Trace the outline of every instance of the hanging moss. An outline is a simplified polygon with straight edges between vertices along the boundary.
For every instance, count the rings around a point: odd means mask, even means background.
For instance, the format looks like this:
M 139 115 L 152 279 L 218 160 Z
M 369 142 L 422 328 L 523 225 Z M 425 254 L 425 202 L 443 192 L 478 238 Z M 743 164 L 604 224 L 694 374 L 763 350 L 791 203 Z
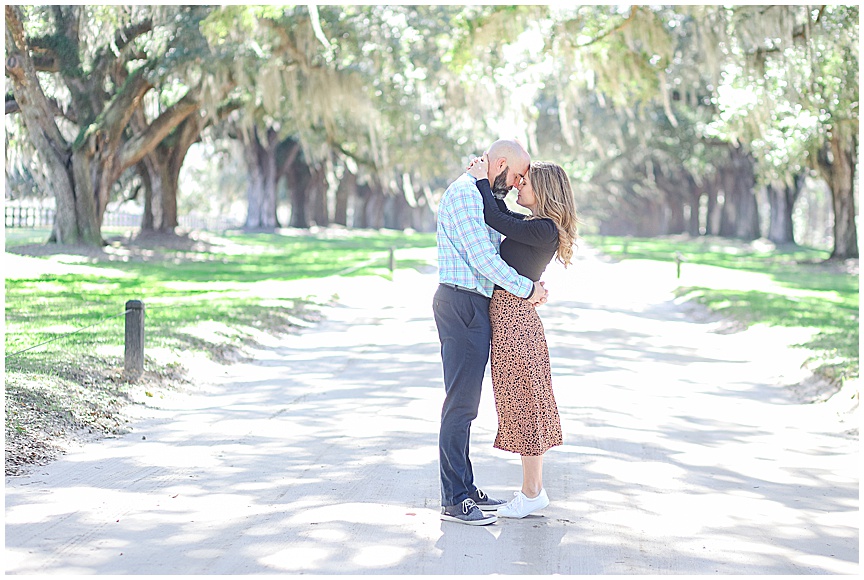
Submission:
M 57 59 L 60 71 L 63 76 L 70 78 L 83 78 L 85 74 L 81 67 L 80 58 L 76 44 L 69 38 L 62 34 L 56 33 L 37 37 L 30 39 L 30 45 L 37 49 L 43 49 L 47 51 Z

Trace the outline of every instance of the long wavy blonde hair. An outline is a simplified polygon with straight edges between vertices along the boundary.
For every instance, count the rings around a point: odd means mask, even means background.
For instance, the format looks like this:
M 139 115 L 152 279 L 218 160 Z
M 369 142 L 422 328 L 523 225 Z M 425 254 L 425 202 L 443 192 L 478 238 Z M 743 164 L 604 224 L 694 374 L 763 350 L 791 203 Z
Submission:
M 577 228 L 578 220 L 573 193 L 569 179 L 563 168 L 552 162 L 537 161 L 531 163 L 528 175 L 536 200 L 536 207 L 530 218 L 551 218 L 558 228 L 559 242 L 556 257 L 566 268 L 571 262 L 573 247 L 577 238 Z

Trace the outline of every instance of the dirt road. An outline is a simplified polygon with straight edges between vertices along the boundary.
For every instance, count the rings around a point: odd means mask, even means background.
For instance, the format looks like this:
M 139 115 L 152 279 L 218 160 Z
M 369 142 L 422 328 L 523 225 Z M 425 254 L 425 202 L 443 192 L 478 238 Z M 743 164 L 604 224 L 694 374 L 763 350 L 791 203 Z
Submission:
M 606 264 L 583 252 L 572 271 L 553 269 L 546 276 L 552 302 L 541 310 L 552 355 L 554 385 L 566 442 L 546 455 L 545 484 L 552 503 L 538 516 L 474 528 L 438 520 L 437 427 L 443 392 L 437 337 L 430 310 L 437 274 L 397 272 L 396 281 L 357 279 L 297 283 L 281 289 L 288 295 L 340 293 L 340 304 L 326 308 L 327 322 L 255 352 L 256 361 L 226 367 L 194 363 L 199 391 L 158 401 L 159 408 L 138 408 L 131 434 L 82 446 L 27 477 L 6 478 L 5 567 L 12 574 L 135 574 L 373 573 L 424 574 L 858 574 L 858 438 L 835 404 L 801 404 L 790 387 L 807 376 L 799 368 L 807 353 L 786 346 L 807 337 L 798 332 L 757 327 L 738 333 L 672 301 L 674 274 L 645 263 Z M 478 484 L 492 496 L 510 497 L 520 484 L 519 458 L 491 448 L 496 421 L 488 374 L 480 414 L 472 430 L 472 459 Z

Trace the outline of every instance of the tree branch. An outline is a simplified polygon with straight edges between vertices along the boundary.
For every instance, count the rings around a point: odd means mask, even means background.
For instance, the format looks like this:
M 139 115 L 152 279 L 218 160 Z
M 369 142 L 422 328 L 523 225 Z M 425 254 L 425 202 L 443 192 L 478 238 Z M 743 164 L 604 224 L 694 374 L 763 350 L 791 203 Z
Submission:
M 190 115 L 198 111 L 200 106 L 190 90 L 186 95 L 164 112 L 156 119 L 142 132 L 134 136 L 123 145 L 119 155 L 119 170 L 122 171 L 135 164 L 156 147 L 170 132 L 184 121 Z
M 214 114 L 203 117 L 198 114 L 200 108 L 189 115 L 178 125 L 175 134 L 176 138 L 172 140 L 169 156 L 169 169 L 172 176 L 178 176 L 190 146 L 199 140 L 204 129 L 215 121 L 222 121 L 234 110 L 241 106 L 241 101 L 233 100 L 219 106 Z
M 810 23 L 810 15 L 808 12 L 806 22 L 795 27 L 793 31 L 792 37 L 796 39 L 803 37 L 805 41 L 808 40 L 808 34 Z M 819 23 L 824 13 L 826 6 L 822 5 L 819 9 L 819 11 L 815 20 L 812 24 L 814 25 Z
M 115 33 L 115 44 L 120 52 L 121 51 L 138 37 L 153 30 L 153 23 L 152 19 L 148 18 L 141 22 L 130 25 L 125 28 L 120 30 Z
M 81 67 L 80 52 L 80 36 L 79 32 L 80 6 L 53 6 L 55 19 L 56 33 L 51 37 L 45 37 L 52 40 L 50 47 L 59 64 L 66 76 L 83 77 L 85 73 Z
M 288 170 L 293 163 L 300 149 L 300 142 L 295 142 L 292 147 L 288 154 L 284 158 L 282 163 L 279 168 L 278 175 L 284 175 L 288 174 Z
M 291 38 L 287 30 L 283 27 L 269 20 L 265 20 L 264 24 L 274 31 L 284 41 L 278 46 L 282 49 L 305 71 L 313 67 L 307 56 L 299 49 Z
M 584 43 L 576 44 L 576 48 L 583 48 L 598 42 L 611 35 L 621 30 L 625 27 L 632 23 L 639 9 L 638 5 L 633 5 L 627 18 L 623 20 L 620 24 L 597 37 L 594 38 Z
M 78 123 L 76 116 L 70 111 L 64 111 L 58 101 L 52 98 L 47 98 L 48 103 L 52 108 L 55 117 L 62 117 L 74 123 Z M 21 108 L 14 96 L 10 94 L 6 95 L 5 104 L 5 114 L 9 115 L 10 114 L 21 113 Z
M 153 27 L 152 19 L 148 18 L 138 23 L 132 24 L 117 31 L 114 36 L 114 43 L 116 46 L 119 54 L 136 39 L 142 35 L 152 31 Z M 106 72 L 112 63 L 116 60 L 116 56 L 109 46 L 105 46 L 98 54 L 95 60 L 93 69 L 95 74 L 100 78 L 104 77 Z
M 816 19 L 814 23 L 814 24 L 818 24 L 820 21 L 823 15 L 826 8 L 826 5 L 821 5 Z
M 133 113 L 140 105 L 143 97 L 154 85 L 147 78 L 147 67 L 141 67 L 134 72 L 124 83 L 120 90 L 111 101 L 101 116 L 106 121 L 102 124 L 109 133 L 109 140 L 114 144 L 119 147 L 121 135 Z
M 16 103 L 20 106 L 20 96 L 27 105 L 27 110 L 20 109 L 25 119 L 35 147 L 42 150 L 53 150 L 58 156 L 65 158 L 68 145 L 62 135 L 53 118 L 50 104 L 40 85 L 30 54 L 30 49 L 23 28 L 19 6 L 5 5 L 5 12 L 7 57 L 6 62 L 6 70 L 12 81 Z
M 349 157 L 359 165 L 364 166 L 373 171 L 376 167 L 374 160 L 367 157 L 362 157 L 355 153 L 347 151 L 342 143 L 338 143 L 328 139 L 329 145 L 340 153 L 347 157 Z
M 222 121 L 226 119 L 230 113 L 240 108 L 244 103 L 239 99 L 233 99 L 228 102 L 218 107 L 216 114 L 216 118 L 218 121 Z
M 218 107 L 215 115 L 202 117 L 194 112 L 188 116 L 180 123 L 177 138 L 171 154 L 170 166 L 173 175 L 178 175 L 189 148 L 194 143 L 200 140 L 200 136 L 204 129 L 215 121 L 222 121 L 234 110 L 241 106 L 240 101 L 232 100 Z
M 59 61 L 56 57 L 48 55 L 33 55 L 33 61 L 35 69 L 40 72 L 45 72 L 56 73 L 60 71 Z

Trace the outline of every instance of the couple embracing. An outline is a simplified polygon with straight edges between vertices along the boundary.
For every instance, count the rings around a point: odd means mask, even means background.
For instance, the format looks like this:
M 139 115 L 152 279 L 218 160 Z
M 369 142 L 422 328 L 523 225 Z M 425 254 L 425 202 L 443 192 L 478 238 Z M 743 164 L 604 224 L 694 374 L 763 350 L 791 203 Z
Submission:
M 561 166 L 546 162 L 532 162 L 524 148 L 514 140 L 498 140 L 481 157 L 473 160 L 467 171 L 446 189 L 438 209 L 437 242 L 440 283 L 433 300 L 433 310 L 440 340 L 445 390 L 439 437 L 439 457 L 441 484 L 441 519 L 471 525 L 493 524 L 499 517 L 521 518 L 546 506 L 550 503 L 542 482 L 543 455 L 550 447 L 563 444 L 560 421 L 551 385 L 550 361 L 544 331 L 535 307 L 546 302 L 548 293 L 539 279 L 553 257 L 568 266 L 576 236 L 575 204 L 569 180 Z M 482 381 L 491 354 L 492 383 L 499 424 L 494 447 L 521 455 L 523 474 L 522 487 L 509 502 L 492 498 L 476 487 L 469 455 L 470 427 L 478 412 Z M 519 191 L 517 203 L 531 211 L 529 216 L 508 211 L 503 199 L 513 187 Z

